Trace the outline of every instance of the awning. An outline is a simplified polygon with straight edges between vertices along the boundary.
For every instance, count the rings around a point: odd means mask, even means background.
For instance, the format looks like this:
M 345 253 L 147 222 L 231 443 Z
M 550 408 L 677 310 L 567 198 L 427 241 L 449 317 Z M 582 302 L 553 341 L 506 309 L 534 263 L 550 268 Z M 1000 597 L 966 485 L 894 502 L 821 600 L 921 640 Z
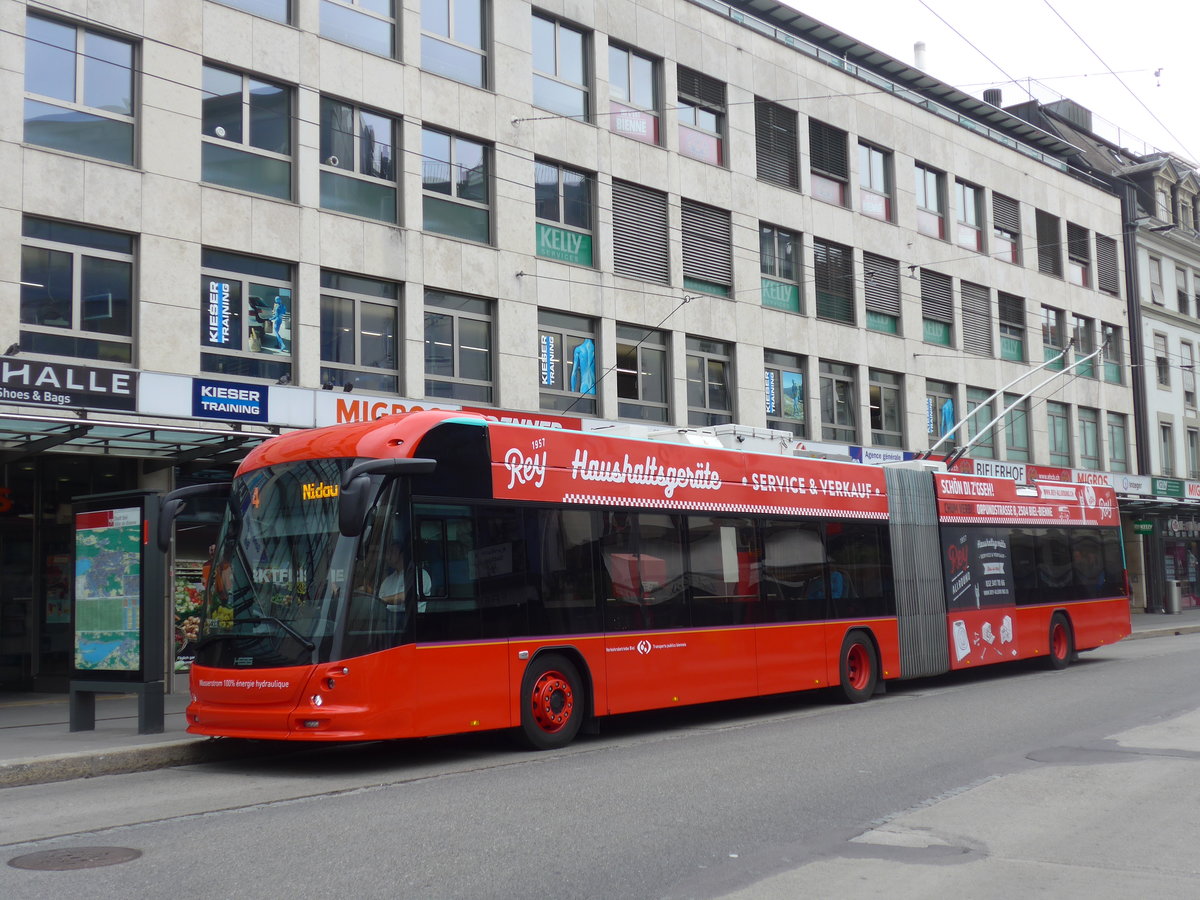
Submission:
M 34 415 L 21 413 L 0 413 L 0 462 L 13 462 L 46 452 L 55 452 L 91 455 L 135 457 L 151 460 L 145 467 L 145 471 L 154 471 L 189 462 L 199 462 L 216 465 L 237 463 L 252 448 L 279 430 L 270 426 L 252 426 L 241 423 L 193 425 L 183 422 L 120 421 L 103 413 L 95 413 L 93 418 L 82 412 L 69 416 Z

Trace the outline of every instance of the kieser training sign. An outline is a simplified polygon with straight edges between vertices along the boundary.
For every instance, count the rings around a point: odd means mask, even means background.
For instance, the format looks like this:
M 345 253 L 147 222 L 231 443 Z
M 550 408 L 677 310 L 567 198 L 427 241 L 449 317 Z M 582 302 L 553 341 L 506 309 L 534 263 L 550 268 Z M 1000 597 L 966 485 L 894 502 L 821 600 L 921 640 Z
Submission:
M 197 379 L 192 380 L 192 415 L 197 418 L 259 422 L 268 422 L 268 388 L 264 386 L 249 385 Z

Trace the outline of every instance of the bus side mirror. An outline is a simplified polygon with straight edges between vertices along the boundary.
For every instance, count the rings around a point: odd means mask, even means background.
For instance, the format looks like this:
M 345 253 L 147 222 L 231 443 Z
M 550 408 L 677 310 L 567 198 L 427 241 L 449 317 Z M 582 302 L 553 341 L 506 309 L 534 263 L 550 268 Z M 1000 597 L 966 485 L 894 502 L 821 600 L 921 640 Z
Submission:
M 196 496 L 229 495 L 231 488 L 231 481 L 190 486 L 178 489 L 169 493 L 162 498 L 156 538 L 159 549 L 164 553 L 168 551 L 172 539 L 175 519 L 186 505 L 188 499 Z
M 355 537 L 361 534 L 372 493 L 370 475 L 381 474 L 387 477 L 431 474 L 436 468 L 436 460 L 417 458 L 399 458 L 395 459 L 377 459 L 367 460 L 350 466 L 343 475 L 339 493 L 338 521 L 340 534 L 347 537 Z

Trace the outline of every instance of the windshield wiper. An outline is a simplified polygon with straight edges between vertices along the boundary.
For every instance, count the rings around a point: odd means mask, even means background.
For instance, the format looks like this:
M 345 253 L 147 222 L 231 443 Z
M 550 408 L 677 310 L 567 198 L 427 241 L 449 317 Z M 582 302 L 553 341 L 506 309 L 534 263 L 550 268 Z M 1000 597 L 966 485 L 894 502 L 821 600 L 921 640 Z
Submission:
M 237 619 L 236 623 L 256 624 L 273 623 L 298 642 L 307 650 L 311 652 L 315 649 L 316 645 L 297 630 L 279 618 L 272 616 L 259 616 L 255 617 L 245 617 Z M 250 634 L 234 631 L 209 633 L 202 638 L 204 642 L 213 641 L 262 637 L 262 635 Z

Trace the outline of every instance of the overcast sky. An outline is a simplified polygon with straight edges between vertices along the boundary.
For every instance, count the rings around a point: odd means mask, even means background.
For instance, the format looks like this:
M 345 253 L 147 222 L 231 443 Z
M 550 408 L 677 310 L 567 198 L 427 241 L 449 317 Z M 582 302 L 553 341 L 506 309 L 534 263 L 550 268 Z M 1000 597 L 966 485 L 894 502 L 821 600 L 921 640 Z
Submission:
M 1066 96 L 1093 110 L 1096 132 L 1139 153 L 1161 148 L 1200 163 L 1200 4 L 1178 0 L 1152 4 L 1108 5 L 1089 0 L 1006 0 L 1002 3 L 955 0 L 783 0 L 807 14 L 887 54 L 912 64 L 915 41 L 926 43 L 926 72 L 977 97 L 988 87 L 1003 88 L 1003 106 L 1033 97 L 1045 103 Z

